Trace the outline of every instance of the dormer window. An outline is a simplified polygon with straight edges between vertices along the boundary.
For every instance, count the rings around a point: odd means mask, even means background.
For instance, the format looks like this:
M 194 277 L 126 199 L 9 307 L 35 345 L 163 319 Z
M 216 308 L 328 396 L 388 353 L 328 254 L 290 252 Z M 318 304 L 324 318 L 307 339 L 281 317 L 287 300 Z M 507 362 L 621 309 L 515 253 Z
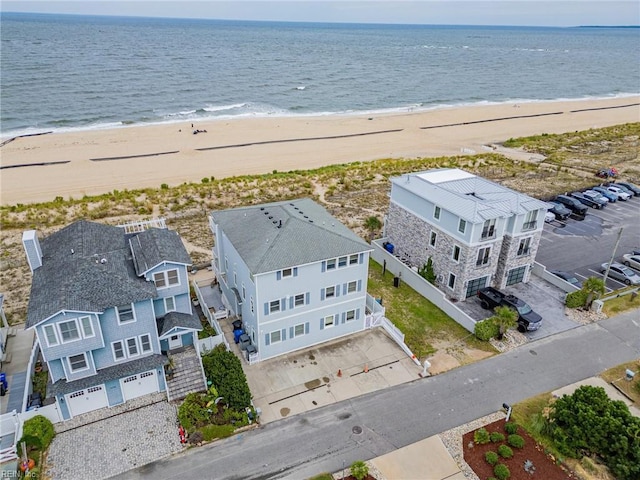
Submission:
M 162 272 L 157 272 L 153 274 L 153 279 L 155 284 L 158 289 L 166 288 L 172 286 L 179 285 L 180 283 L 178 271 L 179 270 L 175 269 Z
M 283 278 L 290 277 L 293 275 L 293 269 L 291 268 L 287 268 L 282 270 L 282 276 Z
M 135 315 L 131 304 L 128 305 L 120 306 L 116 308 L 119 321 L 120 324 L 129 323 L 135 321 Z
M 490 239 L 495 237 L 495 225 L 496 221 L 495 219 L 485 220 L 483 227 L 482 233 L 481 235 L 481 239 Z

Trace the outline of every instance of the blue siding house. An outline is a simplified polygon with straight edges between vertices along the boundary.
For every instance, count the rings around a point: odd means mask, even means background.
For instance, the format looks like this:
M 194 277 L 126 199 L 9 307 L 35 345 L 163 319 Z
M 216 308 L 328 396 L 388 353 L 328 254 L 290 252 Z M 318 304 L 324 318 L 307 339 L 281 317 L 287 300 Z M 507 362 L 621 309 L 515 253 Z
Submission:
M 243 326 L 256 350 L 256 360 L 263 360 L 318 344 L 363 330 L 365 322 L 366 291 L 370 246 L 311 199 L 294 200 L 212 212 L 210 216 L 210 226 L 214 236 L 213 267 L 226 304 L 243 322 Z
M 187 270 L 191 260 L 177 233 L 165 228 L 163 220 L 155 223 L 163 228 L 132 229 L 79 220 L 39 241 L 36 231 L 23 232 L 23 243 L 33 277 L 25 328 L 34 329 L 50 377 L 46 395 L 56 400 L 64 420 L 99 408 L 114 406 L 143 395 L 167 390 L 163 366 L 168 362 L 166 351 L 194 343 L 194 336 L 201 328 L 200 321 L 191 308 Z

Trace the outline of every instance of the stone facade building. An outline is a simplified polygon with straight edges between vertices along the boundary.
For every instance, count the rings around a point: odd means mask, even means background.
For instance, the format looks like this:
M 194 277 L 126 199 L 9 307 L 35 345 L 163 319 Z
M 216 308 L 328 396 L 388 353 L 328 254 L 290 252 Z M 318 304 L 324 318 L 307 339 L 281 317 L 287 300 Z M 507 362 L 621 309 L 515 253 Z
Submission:
M 538 247 L 548 204 L 460 169 L 436 169 L 392 178 L 390 206 L 385 221 L 385 236 L 393 248 L 394 255 L 416 268 L 422 268 L 431 257 L 438 286 L 452 299 L 463 300 L 476 294 L 479 289 L 489 285 L 499 288 L 528 280 Z

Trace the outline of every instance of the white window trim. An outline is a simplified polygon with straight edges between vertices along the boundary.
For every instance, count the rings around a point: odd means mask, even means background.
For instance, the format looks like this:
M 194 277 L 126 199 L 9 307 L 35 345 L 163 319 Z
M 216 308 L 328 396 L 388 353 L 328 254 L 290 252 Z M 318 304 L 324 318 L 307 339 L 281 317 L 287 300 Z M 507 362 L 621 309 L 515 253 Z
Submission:
M 91 369 L 86 355 L 83 351 L 81 353 L 73 355 L 67 357 L 67 365 L 68 363 L 70 373 L 74 374 L 80 372 Z M 86 367 L 78 369 L 73 369 L 71 363 L 71 356 L 79 356 L 82 355 L 84 359 Z
M 133 304 L 130 304 L 131 310 L 133 316 L 133 320 L 121 321 L 121 320 L 119 311 L 120 307 L 124 307 L 125 305 L 115 307 L 116 313 L 118 320 L 118 324 L 121 325 L 132 323 L 136 322 L 137 320 L 135 309 L 134 310 Z
M 458 232 L 462 234 L 465 234 L 466 230 L 467 222 L 465 219 L 460 218 L 458 224 Z
M 43 328 L 43 333 L 47 343 L 47 346 L 52 347 L 52 346 L 56 346 L 60 344 L 60 340 L 58 336 L 57 330 L 54 325 L 48 324 L 50 325 L 45 325 Z M 47 328 L 50 328 L 53 333 L 54 338 L 56 343 L 50 343 L 49 341 L 49 337 L 47 334 Z
M 270 333 L 269 335 L 270 345 L 272 344 L 281 343 L 282 341 L 282 334 L 281 330 L 275 330 L 271 332 Z M 273 339 L 273 335 L 276 334 L 278 335 L 278 339 L 276 340 Z
M 138 337 L 139 341 L 139 350 L 140 354 L 143 354 L 148 353 L 153 351 L 153 347 L 151 341 L 151 336 L 148 334 L 143 334 Z M 143 344 L 142 339 L 143 337 L 147 337 L 149 346 L 149 349 L 143 351 Z
M 328 259 L 326 262 L 326 269 L 327 271 L 331 270 L 335 270 L 337 267 L 337 259 L 333 258 L 335 259 Z M 330 266 L 330 263 L 331 261 L 333 266 Z
M 132 358 L 140 356 L 140 348 L 137 337 L 130 337 L 126 339 L 125 340 L 124 342 L 127 358 Z M 131 354 L 129 349 L 129 345 L 128 341 L 130 340 L 134 340 L 136 348 L 137 353 L 133 354 Z
M 344 257 L 339 257 L 338 260 L 337 265 L 338 263 L 338 268 L 343 268 L 348 266 L 349 265 L 348 261 L 349 262 L 348 256 L 342 256 Z M 341 265 L 340 264 L 343 259 L 344 259 L 344 263 L 345 264 Z
M 359 255 L 357 254 L 353 254 L 349 256 L 348 265 L 350 266 L 359 264 Z
M 451 257 L 454 262 L 459 263 L 462 252 L 462 250 L 460 246 L 456 245 L 454 245 L 452 251 Z M 458 250 L 458 257 L 457 259 L 455 255 L 456 249 Z
M 294 334 L 293 337 L 295 338 L 306 335 L 305 334 L 305 324 L 303 323 L 295 325 L 294 324 L 293 330 Z M 303 328 L 302 329 L 302 333 L 296 333 L 296 329 L 299 327 Z
M 174 296 L 170 296 L 168 297 L 164 297 L 163 300 L 165 313 L 176 311 L 176 301 Z M 170 309 L 167 303 L 169 299 L 170 300 L 171 300 L 174 306 Z
M 115 362 L 118 362 L 126 360 L 128 358 L 124 342 L 123 340 L 118 340 L 111 343 L 113 357 Z M 117 358 L 116 356 L 115 345 L 119 343 L 121 346 L 123 356 L 121 358 Z
M 357 281 L 352 281 L 347 283 L 347 294 L 353 293 L 357 292 Z M 353 290 L 351 290 L 351 285 L 353 285 Z
M 281 271 L 281 277 L 284 278 L 288 278 L 293 276 L 293 268 L 286 268 Z
M 329 315 L 324 317 L 324 328 L 331 328 L 335 327 L 336 322 L 335 315 Z M 332 319 L 329 321 L 332 323 L 328 324 L 327 325 L 327 321 L 328 319 Z
M 336 296 L 336 287 L 333 285 L 325 288 L 325 299 L 331 298 L 335 298 Z M 333 293 L 329 296 L 328 291 L 329 289 L 333 289 Z
M 491 256 L 492 248 L 490 247 L 482 247 L 478 249 L 478 253 L 476 257 L 476 266 L 479 267 L 489 265 L 491 262 Z M 478 261 L 480 257 L 481 252 L 485 251 L 483 250 L 488 250 L 487 261 L 483 263 L 478 263 Z M 484 259 L 484 254 L 483 257 Z
M 62 344 L 72 343 L 73 342 L 81 340 L 82 338 L 81 332 L 78 326 L 78 323 L 76 318 L 71 319 L 59 322 L 58 322 L 57 326 L 59 335 L 59 338 Z M 73 322 L 75 325 L 78 336 L 77 338 L 70 340 L 64 340 L 64 339 L 61 328 L 61 324 L 69 323 Z
M 453 272 L 449 272 L 447 279 L 447 288 L 449 288 L 451 290 L 455 290 L 456 283 L 457 281 L 457 277 Z M 450 286 L 450 281 L 452 275 L 454 279 L 453 286 Z
M 153 275 L 154 285 L 156 282 L 156 275 L 162 275 L 164 283 L 164 286 L 158 286 L 156 283 L 156 289 L 160 290 L 168 288 L 180 286 L 181 282 L 179 271 L 176 267 L 175 269 L 171 269 L 159 272 L 155 272 Z M 170 284 L 169 280 L 169 272 L 176 272 L 177 283 Z
M 82 337 L 85 338 L 91 338 L 95 337 L 95 329 L 94 329 L 92 321 L 91 316 L 86 315 L 79 318 L 79 322 L 81 327 L 82 333 Z M 91 335 L 87 335 L 85 331 L 83 320 L 85 318 L 87 318 L 89 322 L 89 325 L 91 329 Z
M 158 290 L 165 288 L 167 288 L 166 278 L 165 277 L 164 272 L 155 272 L 152 276 L 153 281 L 155 285 Z M 159 279 L 160 280 L 165 283 L 163 284 L 165 285 L 159 286 L 158 283 Z
M 434 205 L 433 216 L 434 219 L 440 221 L 442 212 L 442 208 L 440 206 L 436 205 Z M 436 213 L 437 211 L 437 215 L 436 217 Z
M 432 231 L 430 234 L 429 240 L 429 244 L 430 246 L 435 248 L 437 243 L 437 236 L 438 236 L 437 232 Z
M 356 310 L 354 309 L 346 312 L 345 319 L 346 322 L 352 321 L 356 319 Z M 352 318 L 349 318 L 349 314 L 352 314 Z
M 281 311 L 281 308 L 280 299 L 278 299 L 269 302 L 269 314 L 277 313 Z M 277 302 L 277 308 L 274 308 L 274 307 Z
M 304 293 L 300 293 L 293 296 L 294 301 L 293 304 L 294 308 L 298 308 L 304 306 L 306 303 L 306 294 Z M 297 297 L 302 297 L 302 303 L 298 305 L 296 299 L 297 301 Z

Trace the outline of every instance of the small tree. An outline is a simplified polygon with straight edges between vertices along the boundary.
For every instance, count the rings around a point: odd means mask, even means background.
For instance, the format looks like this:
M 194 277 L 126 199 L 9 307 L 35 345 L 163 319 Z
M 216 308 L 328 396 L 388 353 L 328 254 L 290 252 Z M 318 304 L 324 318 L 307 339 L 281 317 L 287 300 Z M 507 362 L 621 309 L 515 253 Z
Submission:
M 495 322 L 499 329 L 498 338 L 500 339 L 508 329 L 516 327 L 518 316 L 518 312 L 506 306 L 499 306 L 494 309 L 495 314 L 493 318 Z
M 355 461 L 350 468 L 352 476 L 356 478 L 356 480 L 364 480 L 368 476 L 369 470 L 367 464 L 362 461 Z
M 427 263 L 421 267 L 418 273 L 430 283 L 435 285 L 436 275 L 433 266 L 433 261 L 431 257 L 429 257 Z
M 364 225 L 369 231 L 370 242 L 374 237 L 376 232 L 382 228 L 382 224 L 380 220 L 379 220 L 377 216 L 371 216 L 365 219 Z
M 584 281 L 582 289 L 587 293 L 587 297 L 584 306 L 589 309 L 593 301 L 593 300 L 599 298 L 606 290 L 604 280 L 600 278 L 594 277 L 589 277 Z

